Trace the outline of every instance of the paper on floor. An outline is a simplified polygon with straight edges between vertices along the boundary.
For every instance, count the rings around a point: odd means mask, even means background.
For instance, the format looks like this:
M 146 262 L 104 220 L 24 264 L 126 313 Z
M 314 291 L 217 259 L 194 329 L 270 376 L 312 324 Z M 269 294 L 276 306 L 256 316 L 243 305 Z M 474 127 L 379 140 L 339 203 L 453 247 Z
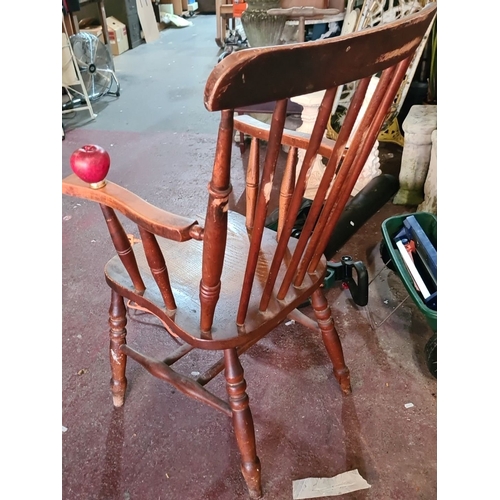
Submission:
M 330 496 L 339 495 L 371 487 L 359 473 L 357 469 L 351 471 L 345 472 L 331 478 L 309 478 L 293 481 L 293 500 L 297 500 Z

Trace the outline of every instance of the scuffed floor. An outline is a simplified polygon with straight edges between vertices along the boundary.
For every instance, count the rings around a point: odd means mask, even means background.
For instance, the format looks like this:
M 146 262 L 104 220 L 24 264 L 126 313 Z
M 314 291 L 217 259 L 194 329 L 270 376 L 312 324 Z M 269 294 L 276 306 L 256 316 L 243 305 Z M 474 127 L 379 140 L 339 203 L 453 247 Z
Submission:
M 343 397 L 331 372 L 331 366 L 320 338 L 297 324 L 283 325 L 242 356 L 256 431 L 265 500 L 291 500 L 293 480 L 311 477 L 330 477 L 356 468 L 372 488 L 330 498 L 364 500 L 432 499 L 437 497 L 436 416 L 436 382 L 425 365 L 424 346 L 432 333 L 424 317 L 409 298 L 390 318 L 386 317 L 407 297 L 403 286 L 393 272 L 384 267 L 379 254 L 381 221 L 406 209 L 388 202 L 349 240 L 337 256 L 348 254 L 367 265 L 371 281 L 368 307 L 356 307 L 347 291 L 335 286 L 327 294 L 351 373 L 353 395 Z M 234 500 L 247 498 L 230 420 L 216 411 L 196 403 L 150 375 L 130 359 L 127 366 L 128 388 L 124 408 L 113 409 L 109 387 L 107 318 L 110 292 L 103 279 L 103 265 L 114 253 L 98 206 L 88 202 L 62 197 L 63 236 L 62 413 L 63 426 L 62 479 L 64 500 Z M 219 54 L 215 41 L 215 16 L 202 15 L 192 18 L 193 27 L 163 30 L 157 43 L 140 46 L 114 59 L 122 90 L 119 98 L 106 97 L 96 105 L 97 119 L 86 123 L 84 113 L 66 121 L 67 137 L 62 143 L 62 177 L 70 173 L 69 158 L 73 151 L 85 143 L 97 143 L 109 151 L 112 161 L 109 178 L 168 210 L 185 215 L 202 215 L 206 207 L 206 187 L 212 166 L 218 117 L 207 112 L 203 105 L 203 85 Z M 161 358 L 175 343 L 152 316 L 131 312 L 128 324 L 128 343 Z M 244 164 L 236 144 L 233 150 L 233 210 L 241 207 L 244 190 Z M 195 352 L 175 365 L 185 373 L 200 371 L 214 359 L 210 353 Z M 224 395 L 224 378 L 220 375 L 207 386 L 220 395 Z M 381 160 L 394 169 L 394 154 L 381 155 Z

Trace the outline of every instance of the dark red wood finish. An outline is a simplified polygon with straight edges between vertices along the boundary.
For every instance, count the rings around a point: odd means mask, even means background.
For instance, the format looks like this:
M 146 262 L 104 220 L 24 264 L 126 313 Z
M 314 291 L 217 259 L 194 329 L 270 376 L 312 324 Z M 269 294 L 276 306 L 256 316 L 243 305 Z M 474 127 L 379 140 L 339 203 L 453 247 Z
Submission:
M 167 212 L 151 205 L 129 191 L 109 181 L 90 186 L 73 174 L 63 180 L 63 193 L 100 203 L 117 254 L 105 266 L 105 280 L 113 292 L 109 312 L 110 338 L 111 388 L 115 407 L 123 405 L 127 383 L 125 369 L 127 356 L 135 360 L 154 376 L 167 382 L 189 397 L 208 405 L 231 417 L 241 457 L 241 469 L 251 497 L 258 498 L 262 493 L 260 460 L 257 455 L 253 422 L 240 356 L 287 318 L 292 318 L 322 337 L 342 393 L 351 393 L 350 377 L 328 303 L 321 288 L 326 269 L 323 249 L 346 203 L 417 47 L 436 14 L 435 4 L 406 19 L 354 34 L 315 42 L 244 50 L 233 53 L 218 64 L 208 79 L 205 90 L 205 103 L 208 111 L 222 111 L 212 176 L 208 181 L 208 199 L 206 217 L 203 223 Z M 185 342 L 170 355 L 159 360 L 142 354 L 126 344 L 126 315 L 125 298 L 156 315 L 170 332 Z M 227 209 L 231 191 L 230 168 L 235 128 L 253 137 L 247 176 L 247 213 L 241 215 Z M 283 129 L 289 97 L 325 90 L 314 129 L 311 136 Z M 324 176 L 299 239 L 289 237 L 307 184 L 310 165 L 318 153 L 329 159 Z M 323 138 L 338 86 L 358 80 L 357 90 L 336 143 Z M 172 366 L 195 348 L 221 351 L 221 359 L 195 379 L 177 372 Z M 283 143 L 291 147 L 279 195 L 280 216 L 277 233 L 265 228 L 278 158 Z M 234 117 L 234 109 L 276 100 L 271 126 L 265 125 L 247 116 Z M 353 129 L 371 77 L 381 72 L 379 84 L 355 134 Z M 204 385 L 222 370 L 225 375 L 228 399 L 224 401 L 207 390 Z M 114 210 L 138 224 L 142 242 L 131 245 Z M 311 297 L 316 321 L 299 312 L 296 308 Z M 259 172 L 258 141 L 267 141 L 263 172 Z M 297 149 L 305 149 L 305 159 L 296 181 Z

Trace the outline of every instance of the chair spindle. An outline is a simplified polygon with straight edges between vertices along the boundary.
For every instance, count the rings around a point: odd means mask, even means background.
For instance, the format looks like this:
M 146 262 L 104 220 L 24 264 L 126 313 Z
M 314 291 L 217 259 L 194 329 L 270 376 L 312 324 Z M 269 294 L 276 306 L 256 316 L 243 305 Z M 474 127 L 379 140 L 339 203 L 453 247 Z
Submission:
M 246 227 L 250 232 L 253 228 L 258 191 L 259 171 L 259 141 L 256 137 L 252 137 L 249 154 L 247 174 L 246 177 Z
M 325 214 L 328 218 L 326 224 L 321 226 L 312 236 L 305 254 L 297 276 L 297 281 L 302 280 L 307 268 L 311 273 L 318 264 L 328 243 L 329 238 L 339 219 L 352 190 L 376 140 L 377 136 L 386 116 L 387 112 L 397 93 L 405 73 L 412 59 L 406 58 L 395 66 L 383 71 L 375 92 L 352 142 L 339 172 L 338 177 L 340 178 L 344 171 L 347 178 L 341 187 L 340 182 L 336 193 L 331 190 L 327 201 L 332 207 L 336 199 L 335 209 Z M 354 166 L 350 168 L 354 161 Z
M 244 323 L 247 311 L 260 249 L 267 211 L 271 195 L 274 175 L 278 157 L 281 149 L 281 142 L 286 115 L 287 103 L 287 99 L 277 100 L 272 117 L 268 144 L 256 207 L 252 235 L 244 277 L 237 316 L 237 325 L 242 326 Z
M 346 145 L 355 123 L 362 105 L 369 84 L 370 78 L 366 78 L 360 81 L 350 105 L 342 127 L 328 162 L 318 189 L 317 193 L 309 210 L 308 216 L 304 225 L 297 245 L 278 293 L 278 298 L 282 299 L 286 294 L 289 287 L 297 270 L 300 260 L 311 234 L 323 208 L 324 201 L 334 177 L 338 169 L 339 162 L 344 154 Z
M 317 118 L 312 131 L 308 147 L 305 153 L 302 165 L 289 206 L 288 216 L 283 226 L 282 231 L 270 269 L 259 307 L 262 312 L 267 309 L 272 292 L 279 270 L 280 266 L 285 254 L 290 236 L 302 201 L 313 160 L 315 159 L 325 132 L 327 123 L 330 118 L 334 99 L 337 91 L 337 86 L 326 91 L 319 109 Z
M 158 286 L 166 307 L 169 311 L 173 311 L 177 308 L 171 287 L 169 276 L 165 260 L 156 238 L 153 234 L 140 226 L 138 226 L 147 260 L 153 276 Z
M 105 218 L 110 235 L 114 246 L 120 259 L 128 273 L 136 290 L 139 292 L 143 292 L 146 288 L 142 279 L 132 247 L 126 233 L 125 232 L 113 209 L 103 204 L 100 204 L 101 209 Z
M 278 219 L 277 240 L 279 240 L 286 219 L 288 215 L 288 211 L 295 186 L 296 168 L 298 161 L 298 149 L 295 147 L 290 147 L 288 154 L 280 189 Z
M 328 242 L 329 236 L 342 212 L 358 176 L 366 161 L 376 139 L 377 132 L 368 134 L 382 100 L 394 75 L 394 68 L 389 68 L 383 72 L 376 89 L 346 152 L 332 187 L 325 203 L 323 212 L 320 216 L 298 269 L 294 283 L 297 287 L 302 281 L 307 270 L 312 273 L 323 254 L 324 248 L 319 253 L 320 240 Z M 349 190 L 349 180 L 353 180 L 352 186 Z M 322 232 L 327 233 L 328 238 L 323 237 Z M 366 146 L 366 156 L 365 156 L 363 146 Z M 371 140 L 367 140 L 369 134 Z

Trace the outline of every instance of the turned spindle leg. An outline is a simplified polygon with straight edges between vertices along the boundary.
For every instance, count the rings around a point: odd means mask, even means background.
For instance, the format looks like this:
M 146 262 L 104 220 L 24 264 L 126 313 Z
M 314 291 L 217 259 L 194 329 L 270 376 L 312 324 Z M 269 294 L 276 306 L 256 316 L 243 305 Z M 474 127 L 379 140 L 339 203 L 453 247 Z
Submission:
M 121 407 L 124 403 L 124 398 L 127 384 L 127 380 L 125 376 L 126 364 L 126 355 L 120 351 L 120 346 L 126 343 L 126 325 L 127 321 L 126 316 L 126 310 L 123 297 L 113 290 L 111 291 L 111 303 L 109 311 L 110 359 L 112 377 L 111 378 L 111 389 L 113 397 L 113 403 L 115 407 Z
M 229 398 L 229 403 L 233 416 L 233 424 L 237 443 L 241 454 L 242 460 L 241 469 L 249 491 L 250 497 L 254 499 L 262 497 L 261 480 L 261 472 L 260 461 L 256 453 L 255 435 L 253 421 L 249 405 L 249 399 L 246 393 L 246 384 L 242 367 L 238 357 L 237 352 L 235 348 L 224 350 L 226 387 Z
M 329 305 L 321 289 L 319 287 L 312 295 L 311 300 L 315 315 L 320 329 L 322 333 L 322 337 L 327 351 L 333 365 L 333 373 L 340 385 L 341 389 L 344 394 L 351 394 L 350 374 L 344 359 L 341 343 L 333 322 Z

